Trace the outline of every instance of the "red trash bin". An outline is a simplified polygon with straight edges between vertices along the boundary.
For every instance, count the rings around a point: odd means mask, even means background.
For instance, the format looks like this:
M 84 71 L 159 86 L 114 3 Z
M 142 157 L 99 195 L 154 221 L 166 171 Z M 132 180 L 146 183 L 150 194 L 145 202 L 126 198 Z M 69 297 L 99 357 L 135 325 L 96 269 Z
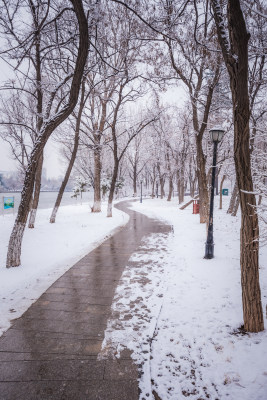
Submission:
M 193 203 L 193 214 L 199 214 L 199 200 L 194 200 Z

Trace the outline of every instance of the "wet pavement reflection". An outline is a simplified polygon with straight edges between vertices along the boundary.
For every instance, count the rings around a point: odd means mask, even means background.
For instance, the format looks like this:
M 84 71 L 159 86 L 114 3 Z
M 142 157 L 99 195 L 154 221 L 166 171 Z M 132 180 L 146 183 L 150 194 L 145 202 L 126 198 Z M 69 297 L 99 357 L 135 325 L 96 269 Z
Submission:
M 129 209 L 129 202 L 122 202 L 115 207 L 130 214 L 130 220 L 126 226 L 78 262 L 52 285 L 12 326 L 0 339 L 0 400 L 138 400 L 138 371 L 127 351 L 118 360 L 97 361 L 97 356 L 101 349 L 107 322 L 111 314 L 111 306 L 114 294 L 122 273 L 132 253 L 137 249 L 146 234 L 169 232 L 170 227 Z

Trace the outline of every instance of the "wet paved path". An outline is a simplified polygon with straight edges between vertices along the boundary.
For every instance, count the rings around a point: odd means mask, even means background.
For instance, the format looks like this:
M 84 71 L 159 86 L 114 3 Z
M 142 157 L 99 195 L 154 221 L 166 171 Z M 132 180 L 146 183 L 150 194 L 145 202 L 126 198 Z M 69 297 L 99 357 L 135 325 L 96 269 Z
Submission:
M 125 227 L 79 261 L 50 287 L 12 326 L 0 339 L 0 400 L 138 400 L 138 371 L 127 352 L 118 360 L 109 360 L 98 361 L 97 356 L 100 351 L 107 322 L 111 314 L 111 305 L 118 282 L 130 256 L 139 246 L 143 236 L 150 233 L 161 233 L 169 231 L 169 227 L 127 208 L 128 202 L 123 202 L 116 206 L 130 215 L 130 221 Z

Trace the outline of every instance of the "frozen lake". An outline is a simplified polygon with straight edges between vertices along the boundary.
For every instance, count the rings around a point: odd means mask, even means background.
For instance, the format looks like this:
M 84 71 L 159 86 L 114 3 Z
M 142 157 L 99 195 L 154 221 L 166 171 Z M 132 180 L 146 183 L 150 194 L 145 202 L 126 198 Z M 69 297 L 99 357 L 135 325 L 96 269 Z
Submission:
M 50 208 L 54 207 L 54 206 L 58 192 L 41 192 L 40 195 L 39 205 L 38 208 L 43 209 Z M 11 191 L 7 193 L 0 193 L 1 203 L 1 214 L 8 214 L 13 212 L 13 209 L 4 209 L 4 197 L 14 197 L 14 212 L 17 212 L 21 197 L 21 193 L 17 192 L 12 193 Z M 65 192 L 61 201 L 61 205 L 70 205 L 74 204 L 81 203 L 81 198 L 76 199 L 71 197 L 73 194 L 73 192 Z M 84 203 L 88 202 L 88 204 L 93 205 L 93 196 L 94 196 L 93 192 L 84 192 L 82 196 L 82 202 Z

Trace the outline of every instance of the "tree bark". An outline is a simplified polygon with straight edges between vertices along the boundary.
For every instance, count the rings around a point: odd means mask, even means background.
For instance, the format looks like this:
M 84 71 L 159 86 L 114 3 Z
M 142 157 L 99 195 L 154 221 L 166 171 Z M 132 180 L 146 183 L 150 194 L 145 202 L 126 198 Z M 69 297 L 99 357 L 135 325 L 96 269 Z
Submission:
M 178 185 L 178 203 L 180 204 L 184 202 L 184 194 L 185 188 L 184 175 L 184 171 L 183 168 L 180 172 L 180 175 L 179 173 L 177 181 Z
M 216 193 L 214 194 L 218 195 L 218 178 L 219 172 L 217 167 L 216 165 L 216 169 L 215 184 L 215 189 Z
M 101 140 L 101 136 L 99 135 L 94 135 L 95 137 L 94 142 L 95 146 L 94 151 L 94 201 L 92 209 L 92 212 L 101 212 L 101 172 L 102 168 L 101 161 L 101 146 L 100 142 Z
M 164 184 L 165 186 L 165 180 L 162 176 L 160 179 L 160 186 L 161 192 L 160 196 L 162 200 L 163 199 L 165 195 Z
M 222 49 L 224 59 L 230 79 L 230 84 L 232 96 L 234 127 L 234 156 L 236 172 L 236 176 L 239 192 L 241 211 L 240 259 L 241 269 L 241 279 L 244 325 L 244 330 L 252 332 L 257 332 L 262 331 L 264 327 L 259 278 L 259 230 L 257 213 L 255 212 L 256 201 L 253 191 L 250 156 L 250 131 L 249 127 L 250 111 L 248 88 L 248 45 L 249 37 L 239 0 L 228 0 L 228 8 L 227 13 L 228 19 L 229 43 L 225 32 L 224 21 L 219 2 L 212 0 L 212 3 L 219 41 Z
M 200 201 L 199 205 L 200 219 L 200 223 L 205 223 L 208 221 L 209 209 L 209 198 L 207 186 L 206 165 L 205 157 L 203 152 L 202 145 L 202 136 L 198 135 L 196 136 L 197 154 L 197 172 L 199 191 L 199 195 Z
M 98 130 L 96 126 L 94 128 L 98 131 L 94 135 L 94 145 L 95 143 L 94 152 L 94 203 L 92 208 L 92 212 L 101 212 L 101 174 L 102 170 L 101 155 L 102 149 L 101 144 L 101 140 L 104 129 L 106 123 L 107 105 L 107 98 L 105 95 L 105 99 L 102 102 L 102 113 Z
M 21 246 L 24 232 L 29 211 L 29 206 L 33 192 L 34 182 L 38 161 L 42 153 L 46 143 L 52 133 L 72 112 L 78 100 L 80 86 L 88 53 L 88 26 L 86 16 L 85 16 L 82 4 L 79 0 L 71 0 L 76 16 L 78 20 L 80 37 L 79 38 L 79 46 L 74 73 L 70 90 L 69 98 L 66 105 L 51 119 L 42 126 L 38 139 L 34 145 L 26 172 L 25 176 L 23 189 L 21 195 L 21 199 L 16 220 L 11 234 L 9 242 L 6 266 L 7 268 L 19 266 L 21 263 Z
M 152 199 L 155 198 L 155 180 L 151 180 L 152 185 L 151 192 L 151 197 Z
M 31 205 L 31 209 L 30 214 L 28 227 L 32 229 L 34 228 L 34 227 L 39 200 L 41 187 L 41 182 L 43 163 L 43 153 L 42 153 L 39 158 L 36 172 L 34 188 L 34 196 Z
M 235 216 L 237 215 L 238 207 L 239 209 L 240 200 L 238 192 L 235 200 L 235 203 L 232 211 L 231 216 Z
M 107 217 L 112 217 L 112 207 L 114 196 L 116 184 L 118 173 L 119 161 L 116 159 L 114 159 L 114 166 L 112 178 L 111 183 L 108 200 Z
M 136 197 L 137 195 L 137 167 L 136 163 L 134 163 L 133 170 L 133 196 Z
M 226 177 L 226 175 L 223 175 L 222 180 L 221 178 L 220 189 L 220 202 L 219 209 L 222 209 L 222 190 L 224 181 Z
M 238 195 L 238 187 L 236 179 L 235 182 L 231 196 L 230 202 L 229 205 L 227 212 L 227 213 L 231 214 L 233 210 L 237 195 Z
M 171 175 L 169 178 L 169 190 L 168 194 L 167 201 L 171 201 L 171 199 L 173 191 L 173 180 Z

